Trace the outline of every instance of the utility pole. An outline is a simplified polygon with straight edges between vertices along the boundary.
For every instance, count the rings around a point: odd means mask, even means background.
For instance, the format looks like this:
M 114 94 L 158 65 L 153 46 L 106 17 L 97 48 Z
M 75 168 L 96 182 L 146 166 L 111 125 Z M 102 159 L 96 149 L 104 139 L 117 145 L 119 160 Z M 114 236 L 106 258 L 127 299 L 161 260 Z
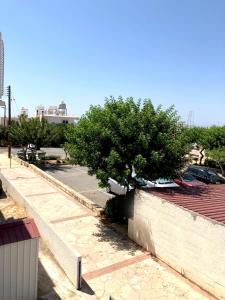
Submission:
M 8 102 L 8 129 L 10 128 L 11 122 L 11 87 L 10 84 L 7 88 Z M 9 131 L 8 133 L 8 157 L 10 160 L 10 168 L 11 166 L 11 142 L 9 136 Z

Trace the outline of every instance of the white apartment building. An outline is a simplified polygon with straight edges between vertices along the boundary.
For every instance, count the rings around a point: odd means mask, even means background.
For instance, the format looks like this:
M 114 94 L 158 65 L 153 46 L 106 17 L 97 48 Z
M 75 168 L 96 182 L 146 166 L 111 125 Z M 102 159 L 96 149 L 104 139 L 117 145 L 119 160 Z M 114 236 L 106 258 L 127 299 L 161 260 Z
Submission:
M 79 119 L 79 117 L 73 116 L 68 116 L 67 113 L 67 108 L 66 104 L 62 101 L 58 106 L 50 106 L 47 108 L 46 109 L 43 105 L 39 105 L 36 109 L 36 117 L 47 119 L 48 123 L 62 124 L 60 123 L 67 124 L 75 124 Z
M 2 39 L 2 35 L 0 31 L 0 99 L 2 98 L 4 91 L 4 44 Z

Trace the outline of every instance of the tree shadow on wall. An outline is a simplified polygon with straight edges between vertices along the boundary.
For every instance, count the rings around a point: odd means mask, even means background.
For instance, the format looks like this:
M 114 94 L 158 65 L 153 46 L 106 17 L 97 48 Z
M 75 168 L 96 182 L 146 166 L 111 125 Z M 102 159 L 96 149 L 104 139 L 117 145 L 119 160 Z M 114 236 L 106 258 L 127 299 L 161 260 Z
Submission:
M 135 192 L 133 191 L 125 196 L 117 196 L 109 200 L 108 201 L 105 208 L 106 218 L 102 218 L 98 225 L 98 233 L 93 233 L 94 236 L 98 237 L 98 242 L 108 242 L 115 250 L 119 251 L 123 250 L 134 256 L 137 250 L 143 249 L 139 245 L 132 241 L 128 236 L 128 219 L 133 219 L 134 211 L 134 200 Z M 142 241 L 141 245 L 148 251 L 153 255 L 155 255 L 155 249 L 154 244 L 152 240 L 152 233 L 151 228 L 149 222 L 147 225 L 147 229 L 145 223 L 139 224 L 143 230 L 138 230 L 140 231 L 134 233 L 139 234 L 138 239 Z

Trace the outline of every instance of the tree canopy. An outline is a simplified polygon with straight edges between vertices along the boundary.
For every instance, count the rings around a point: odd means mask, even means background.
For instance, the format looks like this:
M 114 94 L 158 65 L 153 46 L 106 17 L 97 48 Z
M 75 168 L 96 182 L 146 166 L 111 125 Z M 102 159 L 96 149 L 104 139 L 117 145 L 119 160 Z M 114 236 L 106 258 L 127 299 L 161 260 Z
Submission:
M 182 136 L 183 127 L 180 123 L 176 112 L 173 107 L 163 110 L 161 106 L 154 108 L 150 99 L 136 101 L 131 97 L 126 99 L 110 97 L 106 99 L 104 106 L 91 106 L 89 110 L 81 119 L 76 127 L 70 127 L 66 134 L 67 142 L 66 147 L 71 157 L 75 163 L 83 166 L 87 166 L 90 174 L 95 174 L 100 181 L 100 186 L 107 186 L 109 177 L 113 178 L 120 183 L 125 185 L 130 181 L 133 169 L 138 176 L 144 176 L 154 179 L 162 177 L 174 176 L 177 171 L 183 166 L 183 158 L 186 151 L 186 145 Z
M 184 138 L 187 143 L 197 143 L 200 148 L 200 155 L 201 153 L 200 164 L 201 164 L 203 156 L 203 152 L 205 149 L 208 153 L 208 157 L 209 155 L 209 151 L 210 151 L 213 157 L 220 157 L 220 161 L 222 161 L 221 156 L 222 156 L 224 152 L 225 142 L 225 126 L 200 127 L 194 126 L 196 127 L 186 128 L 184 132 Z
M 222 148 L 216 148 L 209 150 L 206 151 L 206 154 L 208 158 L 214 160 L 215 162 L 219 167 L 221 171 L 221 174 L 224 176 L 225 171 L 224 173 L 225 156 L 225 147 L 220 147 Z
M 46 146 L 44 147 L 51 145 L 52 141 L 53 141 L 57 140 L 58 134 L 57 130 L 50 124 L 49 125 L 45 119 L 41 121 L 37 118 L 31 118 L 29 119 L 23 116 L 20 116 L 18 122 L 14 122 L 10 125 L 9 134 L 10 139 L 14 145 L 18 145 L 24 147 L 25 147 L 30 143 L 35 144 L 38 150 L 41 147 Z

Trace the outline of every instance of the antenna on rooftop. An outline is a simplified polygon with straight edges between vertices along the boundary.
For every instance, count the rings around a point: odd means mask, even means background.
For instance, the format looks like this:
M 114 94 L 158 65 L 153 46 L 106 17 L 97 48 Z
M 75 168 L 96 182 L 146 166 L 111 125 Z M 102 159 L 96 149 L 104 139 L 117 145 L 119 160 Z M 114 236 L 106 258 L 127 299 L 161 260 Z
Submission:
M 187 121 L 187 126 L 189 127 L 193 127 L 194 125 L 194 112 L 193 111 L 189 111 Z

